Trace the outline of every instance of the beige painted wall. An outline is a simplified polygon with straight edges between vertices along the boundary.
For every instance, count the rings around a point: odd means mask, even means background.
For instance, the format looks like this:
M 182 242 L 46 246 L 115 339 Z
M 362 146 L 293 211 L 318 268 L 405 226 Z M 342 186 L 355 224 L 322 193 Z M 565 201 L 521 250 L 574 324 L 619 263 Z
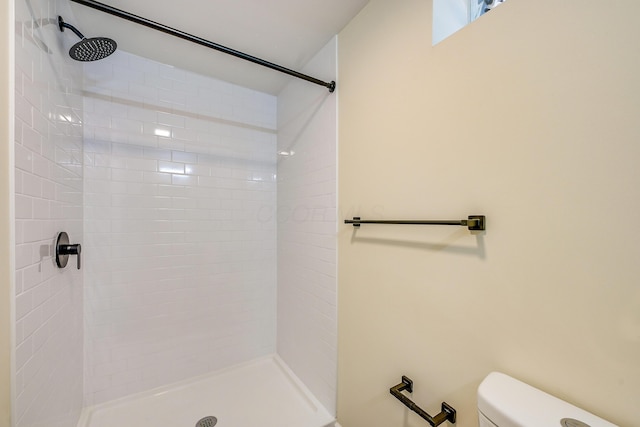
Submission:
M 11 183 L 10 164 L 9 160 L 13 153 L 11 149 L 12 110 L 10 96 L 12 85 L 10 78 L 10 69 L 13 39 L 11 35 L 14 27 L 11 18 L 13 14 L 11 4 L 13 0 L 0 0 L 0 27 L 2 31 L 0 38 L 0 178 L 0 427 L 8 427 L 10 423 L 10 353 L 10 304 L 12 272 L 9 256 L 11 246 L 10 233 L 11 222 L 10 217 L 10 187 Z
M 444 399 L 459 411 L 458 427 L 477 426 L 475 390 L 491 370 L 503 371 L 621 425 L 640 426 L 640 248 L 640 139 L 640 1 L 622 0 L 607 3 L 579 0 L 511 0 L 435 47 L 431 46 L 431 0 L 373 0 L 339 35 L 339 209 L 342 219 L 359 214 L 363 217 L 457 219 L 472 214 L 487 214 L 487 232 L 476 236 L 461 227 L 365 226 L 356 231 L 346 224 L 339 227 L 339 420 L 343 427 L 391 427 L 427 425 L 387 393 L 405 374 L 414 380 L 414 401 L 435 414 Z

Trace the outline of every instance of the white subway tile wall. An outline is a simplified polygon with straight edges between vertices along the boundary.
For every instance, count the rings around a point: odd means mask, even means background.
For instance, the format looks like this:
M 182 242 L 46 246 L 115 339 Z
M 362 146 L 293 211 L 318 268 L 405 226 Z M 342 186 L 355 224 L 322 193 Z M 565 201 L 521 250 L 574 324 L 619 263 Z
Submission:
M 60 33 L 56 24 L 57 14 L 74 23 L 68 4 L 60 0 L 16 1 L 16 331 L 16 426 L 74 426 L 83 403 L 95 404 L 235 364 L 276 351 L 276 264 L 279 270 L 277 351 L 331 413 L 335 413 L 336 351 L 336 277 L 335 270 L 336 176 L 335 96 L 297 81 L 284 91 L 280 99 L 121 52 L 85 67 L 83 95 L 83 68 L 70 60 L 65 51 L 75 41 L 70 32 Z M 83 246 L 84 271 L 55 268 L 53 242 L 58 232 L 63 230 Z M 335 76 L 335 39 L 309 66 Z M 276 220 L 281 247 L 276 254 Z M 277 167 L 276 152 L 283 151 Z M 276 184 L 276 166 L 281 177 Z M 277 117 L 276 101 L 282 113 Z M 83 303 L 85 324 L 83 345 Z
M 276 352 L 276 97 L 195 74 L 123 52 L 118 52 L 105 60 L 85 65 L 84 95 L 84 165 L 86 370 L 85 403 L 94 404 L 184 379 Z
M 67 427 L 75 425 L 82 409 L 83 389 L 83 327 L 82 318 L 83 280 L 81 272 L 75 269 L 75 258 L 65 270 L 56 268 L 54 242 L 59 231 L 66 231 L 74 243 L 83 243 L 82 224 L 82 97 L 81 92 L 82 68 L 67 56 L 68 39 L 57 27 L 57 14 L 72 18 L 68 2 L 52 0 L 16 0 L 15 5 L 16 12 L 15 93 L 15 199 L 16 229 L 15 362 L 14 427 L 41 425 Z
M 336 415 L 337 349 L 337 267 L 336 263 L 337 135 L 337 93 L 330 94 L 327 90 L 310 87 L 307 82 L 293 81 L 278 95 L 278 319 L 277 346 L 279 355 L 305 384 L 331 414 Z M 305 72 L 330 79 L 335 78 L 337 42 L 335 37 L 306 65 Z

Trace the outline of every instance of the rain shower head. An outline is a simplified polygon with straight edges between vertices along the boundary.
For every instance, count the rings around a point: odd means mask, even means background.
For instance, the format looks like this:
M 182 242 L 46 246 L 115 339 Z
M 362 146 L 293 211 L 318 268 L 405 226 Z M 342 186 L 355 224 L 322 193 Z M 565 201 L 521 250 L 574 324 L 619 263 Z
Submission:
M 72 46 L 68 54 L 74 59 L 78 61 L 94 61 L 102 59 L 112 54 L 116 50 L 117 46 L 116 42 L 111 39 L 103 37 L 96 37 L 94 38 L 84 39 Z
M 71 29 L 81 40 L 71 47 L 69 54 L 72 59 L 83 62 L 100 60 L 112 54 L 117 48 L 117 43 L 112 39 L 103 37 L 85 38 L 81 32 L 71 25 L 64 22 L 62 17 L 58 15 L 58 22 L 60 30 L 63 32 L 65 27 Z

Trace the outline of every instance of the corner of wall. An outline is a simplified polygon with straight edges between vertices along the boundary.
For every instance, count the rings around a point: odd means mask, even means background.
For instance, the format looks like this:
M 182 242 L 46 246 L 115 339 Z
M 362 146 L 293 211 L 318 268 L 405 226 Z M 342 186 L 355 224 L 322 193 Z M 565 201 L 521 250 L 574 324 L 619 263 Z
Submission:
M 11 125 L 13 116 L 12 87 L 13 87 L 12 60 L 14 51 L 13 1 L 2 2 L 2 9 L 0 13 L 0 24 L 4 30 L 2 46 L 0 50 L 0 128 L 2 132 L 0 142 L 0 198 L 0 236 L 4 237 L 0 246 L 0 281 L 3 285 L 0 289 L 0 351 L 0 427 L 7 427 L 11 425 L 11 319 L 12 313 L 11 306 L 12 284 L 13 280 L 11 256 L 13 243 L 11 237 L 11 190 L 13 182 L 11 171 L 13 129 Z
M 278 95 L 278 150 L 279 154 L 277 174 L 278 220 L 278 317 L 277 350 L 280 356 L 333 416 L 336 410 L 337 321 L 336 244 L 336 200 L 337 92 L 329 93 L 300 81 L 293 81 Z M 334 79 L 336 72 L 336 39 L 332 38 L 305 67 L 304 71 L 328 80 Z

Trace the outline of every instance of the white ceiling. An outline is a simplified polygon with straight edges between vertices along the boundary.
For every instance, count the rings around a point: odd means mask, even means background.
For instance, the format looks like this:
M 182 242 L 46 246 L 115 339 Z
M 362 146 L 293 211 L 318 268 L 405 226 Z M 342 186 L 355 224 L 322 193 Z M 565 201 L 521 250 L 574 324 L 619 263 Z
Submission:
M 356 15 L 369 0 L 181 0 L 177 1 L 159 0 L 101 0 L 101 2 L 139 16 L 297 71 Z M 268 93 L 277 94 L 291 77 L 269 69 L 114 16 L 71 2 L 76 22 L 66 21 L 75 26 L 88 38 L 99 36 L 112 38 L 117 42 L 119 49 L 178 67 Z M 334 80 L 336 76 L 312 76 L 324 81 Z

